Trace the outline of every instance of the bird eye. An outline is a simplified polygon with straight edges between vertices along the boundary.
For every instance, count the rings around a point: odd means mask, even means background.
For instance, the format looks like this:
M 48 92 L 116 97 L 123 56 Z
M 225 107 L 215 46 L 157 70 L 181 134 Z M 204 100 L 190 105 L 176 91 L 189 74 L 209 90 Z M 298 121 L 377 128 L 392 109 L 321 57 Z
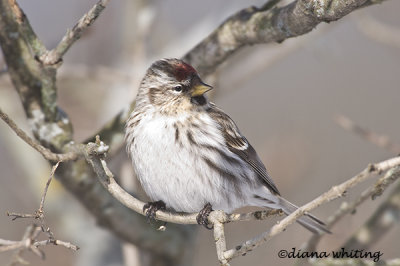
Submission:
M 178 85 L 174 87 L 174 91 L 179 92 L 181 92 L 183 89 L 182 85 Z

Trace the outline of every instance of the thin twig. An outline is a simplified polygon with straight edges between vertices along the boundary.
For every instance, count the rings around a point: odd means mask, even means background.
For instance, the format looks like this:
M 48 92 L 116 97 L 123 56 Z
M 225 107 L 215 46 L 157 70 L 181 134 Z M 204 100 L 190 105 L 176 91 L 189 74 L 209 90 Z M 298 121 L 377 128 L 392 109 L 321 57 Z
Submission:
M 61 162 L 62 161 L 58 161 L 52 168 L 49 179 L 47 181 L 41 199 L 39 207 L 33 214 L 24 214 L 11 212 L 7 212 L 7 216 L 11 216 L 13 221 L 19 218 L 33 218 L 41 221 L 42 225 L 43 232 L 49 231 L 49 229 L 44 229 L 45 226 L 44 221 L 44 205 L 49 186 L 51 182 L 54 177 L 55 172 Z M 53 235 L 50 231 L 50 237 L 51 239 Z
M 21 247 L 25 245 L 24 244 L 22 241 L 15 241 L 0 239 L 0 252 L 3 252 L 13 250 Z
M 0 116 L 3 121 L 23 140 L 29 145 L 39 152 L 44 158 L 50 161 L 67 161 L 74 160 L 78 158 L 78 154 L 75 152 L 68 152 L 63 154 L 59 154 L 51 152 L 51 151 L 40 144 L 35 140 L 28 136 L 23 130 L 19 128 L 13 120 L 5 113 L 0 109 Z
M 271 238 L 285 230 L 288 226 L 296 221 L 299 217 L 321 205 L 343 195 L 347 190 L 364 181 L 373 174 L 379 174 L 394 167 L 400 166 L 400 157 L 396 157 L 385 161 L 370 165 L 357 175 L 339 185 L 333 187 L 328 191 L 310 202 L 304 205 L 272 227 L 271 229 L 252 239 L 244 242 L 240 245 L 233 249 L 228 250 L 224 252 L 224 257 L 229 261 L 236 257 L 244 254 L 252 250 L 271 239 Z
M 38 241 L 37 239 L 39 236 L 41 231 L 41 227 L 33 224 L 27 227 L 24 237 L 20 241 L 16 241 L 0 239 L 0 252 L 2 252 L 19 249 L 23 248 L 28 249 L 32 251 L 41 258 L 45 258 L 43 252 L 37 249 L 39 247 L 49 245 L 58 245 L 75 251 L 79 250 L 79 247 L 68 242 L 63 241 L 59 240 L 50 240 L 52 239 Z
M 61 161 L 58 161 L 52 168 L 49 179 L 48 180 L 46 183 L 44 191 L 41 199 L 40 206 L 38 210 L 38 211 L 42 213 L 43 212 L 44 204 L 48 189 L 51 182 L 54 176 L 55 172 L 59 165 Z
M 71 250 L 75 251 L 79 250 L 79 247 L 68 242 L 63 241 L 59 240 L 50 240 L 51 239 L 47 240 L 39 241 L 33 243 L 32 245 L 36 247 L 50 245 L 50 244 L 55 245 L 63 246 L 64 247 Z
M 73 30 L 68 30 L 66 34 L 59 43 L 56 48 L 43 55 L 40 59 L 44 64 L 49 65 L 53 65 L 57 64 L 61 62 L 63 56 L 73 44 L 76 41 L 80 38 L 85 30 L 95 21 L 106 6 L 110 0 L 99 0 L 77 23 L 72 29 Z
M 366 190 L 362 192 L 360 196 L 355 200 L 350 203 L 346 202 L 343 202 L 338 210 L 331 216 L 327 220 L 327 228 L 330 229 L 340 220 L 346 215 L 353 212 L 354 210 L 369 198 L 375 199 L 377 196 L 381 195 L 386 188 L 395 181 L 400 178 L 400 167 L 396 167 L 387 171 L 387 172 L 383 177 L 379 178 L 377 182 Z M 321 235 L 313 235 L 304 245 L 303 250 L 314 251 L 320 239 L 321 239 Z
M 21 241 L 15 241 L 0 239 L 0 252 L 12 250 L 18 250 L 14 255 L 10 265 L 15 265 L 19 262 L 24 261 L 20 256 L 23 249 L 29 250 L 38 256 L 43 259 L 46 258 L 44 252 L 39 249 L 39 247 L 49 245 L 59 245 L 75 251 L 79 249 L 79 247 L 71 243 L 56 239 L 53 233 L 50 228 L 46 225 L 44 209 L 44 205 L 46 198 L 47 193 L 51 182 L 58 167 L 61 161 L 58 161 L 52 168 L 49 179 L 47 180 L 44 191 L 42 195 L 39 208 L 32 214 L 7 213 L 8 216 L 12 216 L 12 220 L 16 220 L 18 218 L 32 218 L 40 221 L 40 225 L 32 224 L 28 226 L 23 237 Z M 38 238 L 41 232 L 45 233 L 48 239 L 39 241 Z
M 12 219 L 13 221 L 19 218 L 36 218 L 36 214 L 26 214 L 11 212 L 7 212 L 6 214 L 7 216 L 12 217 Z
M 44 191 L 42 195 L 40 204 L 39 208 L 35 213 L 40 221 L 41 223 L 41 227 L 42 231 L 46 233 L 50 241 L 56 241 L 53 233 L 50 228 L 51 227 L 48 227 L 45 221 L 44 212 L 44 205 L 48 189 L 51 182 L 54 177 L 55 172 L 57 169 L 60 163 L 60 161 L 58 161 L 52 168 L 49 179 L 47 180 Z
M 19 218 L 33 218 L 37 220 L 40 220 L 42 229 L 42 231 L 47 233 L 50 239 L 53 239 L 54 237 L 53 233 L 49 230 L 51 229 L 45 225 L 44 216 L 44 205 L 48 189 L 51 182 L 51 181 L 54 177 L 55 172 L 59 165 L 61 161 L 58 161 L 52 168 L 49 179 L 47 180 L 44 191 L 42 195 L 40 205 L 38 209 L 32 214 L 24 214 L 11 212 L 7 212 L 7 216 L 11 216 L 13 221 Z

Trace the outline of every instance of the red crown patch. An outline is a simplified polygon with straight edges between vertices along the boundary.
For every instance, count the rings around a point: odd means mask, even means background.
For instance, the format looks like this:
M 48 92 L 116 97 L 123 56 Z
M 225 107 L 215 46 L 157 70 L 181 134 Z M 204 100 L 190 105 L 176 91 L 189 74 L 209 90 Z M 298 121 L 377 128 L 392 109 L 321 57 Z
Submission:
M 197 71 L 191 66 L 190 65 L 183 62 L 179 63 L 176 66 L 175 76 L 178 81 L 184 80 L 185 79 L 194 73 L 197 73 Z

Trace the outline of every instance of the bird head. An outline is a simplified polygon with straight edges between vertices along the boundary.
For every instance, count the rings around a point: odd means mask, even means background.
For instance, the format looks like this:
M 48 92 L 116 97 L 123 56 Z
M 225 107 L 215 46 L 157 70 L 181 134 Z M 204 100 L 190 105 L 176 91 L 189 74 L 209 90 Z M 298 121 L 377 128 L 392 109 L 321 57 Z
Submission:
M 193 67 L 179 59 L 163 59 L 153 63 L 147 72 L 140 86 L 138 97 L 147 97 L 147 99 L 142 99 L 154 106 L 162 109 L 167 112 L 177 112 L 195 108 L 207 104 L 207 100 L 204 94 L 213 88 L 201 80 L 197 72 Z

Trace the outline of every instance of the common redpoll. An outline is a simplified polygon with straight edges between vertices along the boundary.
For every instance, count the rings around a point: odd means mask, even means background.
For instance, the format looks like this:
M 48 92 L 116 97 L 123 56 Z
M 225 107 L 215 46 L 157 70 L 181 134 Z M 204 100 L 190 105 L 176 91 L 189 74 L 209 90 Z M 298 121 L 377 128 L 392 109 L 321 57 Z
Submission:
M 203 82 L 193 67 L 178 59 L 163 59 L 152 64 L 142 81 L 136 99 L 136 105 L 126 124 L 126 135 L 127 149 L 132 159 L 134 168 L 143 188 L 149 197 L 158 203 L 149 205 L 153 211 L 165 206 L 179 212 L 200 212 L 206 215 L 211 211 L 211 207 L 229 213 L 236 209 L 246 206 L 256 206 L 282 210 L 288 215 L 298 208 L 282 197 L 256 152 L 229 116 L 206 98 L 204 94 L 212 88 Z M 329 232 L 321 221 L 309 213 L 296 220 L 302 225 L 314 233 Z M 198 222 L 207 226 L 207 222 L 199 216 Z

